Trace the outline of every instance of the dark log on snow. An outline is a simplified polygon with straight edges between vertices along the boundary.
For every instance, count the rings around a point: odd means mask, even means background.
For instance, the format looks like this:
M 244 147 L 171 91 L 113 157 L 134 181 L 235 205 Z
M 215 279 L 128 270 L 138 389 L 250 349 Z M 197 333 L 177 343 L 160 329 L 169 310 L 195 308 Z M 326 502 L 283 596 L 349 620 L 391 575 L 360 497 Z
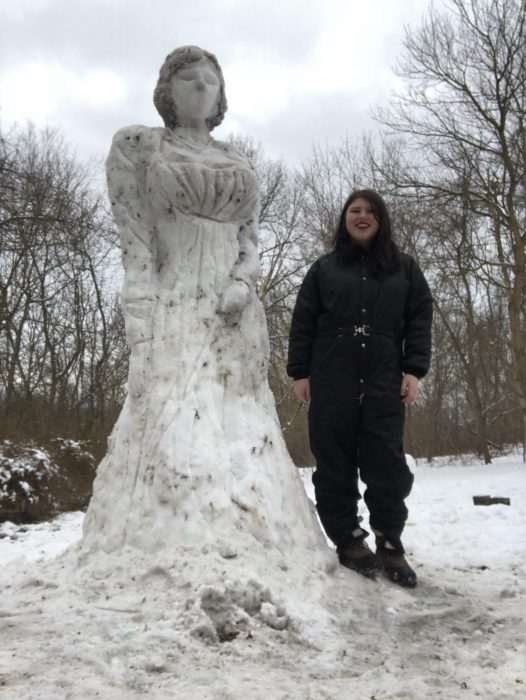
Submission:
M 510 498 L 504 497 L 491 497 L 488 495 L 484 495 L 480 496 L 473 496 L 473 501 L 474 505 L 482 505 L 487 506 L 495 504 L 511 505 Z

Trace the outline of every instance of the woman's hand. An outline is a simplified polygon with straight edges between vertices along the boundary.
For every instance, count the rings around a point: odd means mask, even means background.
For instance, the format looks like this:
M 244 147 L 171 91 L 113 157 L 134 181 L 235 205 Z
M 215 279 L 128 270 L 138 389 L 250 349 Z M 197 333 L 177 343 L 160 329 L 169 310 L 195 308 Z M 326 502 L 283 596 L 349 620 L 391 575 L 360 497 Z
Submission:
M 310 382 L 308 378 L 302 378 L 295 381 L 293 386 L 294 392 L 299 399 L 306 402 L 310 401 L 311 397 L 310 390 Z
M 405 374 L 403 378 L 401 388 L 402 403 L 407 404 L 412 404 L 416 402 L 418 396 L 419 390 L 419 379 L 413 375 L 409 374 Z

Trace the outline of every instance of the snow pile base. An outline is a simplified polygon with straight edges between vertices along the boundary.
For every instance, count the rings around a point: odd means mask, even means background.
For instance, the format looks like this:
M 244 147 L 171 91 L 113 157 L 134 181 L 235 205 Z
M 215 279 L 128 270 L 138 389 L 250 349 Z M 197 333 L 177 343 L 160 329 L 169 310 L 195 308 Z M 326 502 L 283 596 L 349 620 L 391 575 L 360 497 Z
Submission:
M 151 553 L 125 548 L 122 552 L 91 557 L 77 545 L 58 558 L 34 563 L 25 558 L 11 559 L 8 551 L 24 538 L 29 558 L 42 543 L 42 526 L 30 526 L 18 539 L 0 538 L 0 558 L 10 561 L 0 574 L 3 595 L 0 605 L 0 682 L 5 700 L 73 698 L 108 700 L 152 699 L 203 700 L 277 700 L 355 698 L 391 699 L 454 698 L 522 699 L 525 695 L 526 625 L 525 621 L 526 571 L 524 540 L 526 526 L 526 470 L 518 457 L 497 459 L 494 465 L 416 467 L 415 488 L 409 503 L 411 517 L 404 537 L 409 557 L 419 576 L 418 588 L 403 590 L 379 576 L 374 582 L 336 565 L 335 555 L 327 550 L 280 551 L 279 544 L 245 549 L 243 542 L 207 544 Z M 472 506 L 473 492 L 511 492 L 513 506 L 494 505 L 490 511 Z M 49 537 L 67 538 L 55 521 L 49 525 Z

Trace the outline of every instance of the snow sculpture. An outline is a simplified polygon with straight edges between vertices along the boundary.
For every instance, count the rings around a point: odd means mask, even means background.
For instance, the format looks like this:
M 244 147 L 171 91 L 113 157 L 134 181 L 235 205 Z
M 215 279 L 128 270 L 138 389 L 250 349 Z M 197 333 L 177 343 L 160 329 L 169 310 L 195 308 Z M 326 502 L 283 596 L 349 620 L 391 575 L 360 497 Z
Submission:
M 154 100 L 166 126 L 160 129 L 134 125 L 116 133 L 107 162 L 109 192 L 120 235 L 125 276 L 122 298 L 128 342 L 131 348 L 128 396 L 109 442 L 108 453 L 100 465 L 84 527 L 83 550 L 117 552 L 127 545 L 146 552 L 215 543 L 227 559 L 232 548 L 254 547 L 254 540 L 267 547 L 326 548 L 284 443 L 266 376 L 269 345 L 264 313 L 255 288 L 259 267 L 257 251 L 258 184 L 249 160 L 231 145 L 211 139 L 209 131 L 221 121 L 226 108 L 222 71 L 214 56 L 192 45 L 172 51 L 162 66 Z

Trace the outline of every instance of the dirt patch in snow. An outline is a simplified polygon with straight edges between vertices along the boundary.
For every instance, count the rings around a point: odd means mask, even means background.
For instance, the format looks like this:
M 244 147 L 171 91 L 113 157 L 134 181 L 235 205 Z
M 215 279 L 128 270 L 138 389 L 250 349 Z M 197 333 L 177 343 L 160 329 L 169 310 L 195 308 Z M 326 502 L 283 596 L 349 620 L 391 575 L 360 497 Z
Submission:
M 96 470 L 95 460 L 85 443 L 57 438 L 44 447 L 29 443 L 15 443 L 7 440 L 0 443 L 0 522 L 31 523 L 48 520 L 61 512 L 86 508 L 91 495 L 91 489 Z

